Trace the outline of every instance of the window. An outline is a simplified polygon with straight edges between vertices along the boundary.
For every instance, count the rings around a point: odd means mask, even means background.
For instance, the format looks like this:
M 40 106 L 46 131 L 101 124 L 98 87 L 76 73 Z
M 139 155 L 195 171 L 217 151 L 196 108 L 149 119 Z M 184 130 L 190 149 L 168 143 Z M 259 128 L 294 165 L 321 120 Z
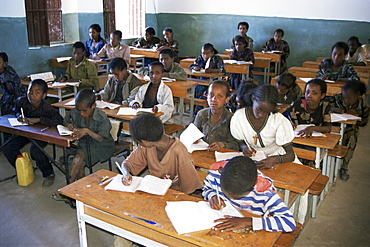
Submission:
M 115 5 L 116 5 L 115 9 L 116 17 L 115 19 L 116 23 L 116 28 L 122 32 L 124 38 L 132 38 L 139 37 L 143 36 L 143 34 L 145 27 L 145 0 L 115 0 Z
M 28 35 L 28 41 L 30 46 L 50 45 L 51 43 L 62 42 L 64 41 L 62 23 L 62 19 L 61 0 L 26 0 L 25 3 L 26 12 L 26 16 Z

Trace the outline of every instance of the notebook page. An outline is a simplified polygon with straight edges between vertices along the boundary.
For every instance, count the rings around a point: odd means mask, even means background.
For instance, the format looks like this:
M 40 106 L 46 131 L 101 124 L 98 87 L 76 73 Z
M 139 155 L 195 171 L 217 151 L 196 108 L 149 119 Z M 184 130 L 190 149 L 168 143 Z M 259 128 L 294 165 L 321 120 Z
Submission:
M 134 193 L 141 182 L 143 178 L 142 177 L 132 176 L 132 181 L 131 185 L 127 186 L 122 183 L 122 179 L 123 175 L 116 175 L 116 176 L 109 184 L 105 186 L 105 190 L 111 190 L 125 192 L 129 192 Z
M 215 154 L 216 162 L 219 161 L 230 159 L 231 159 L 237 156 L 243 156 L 243 153 L 241 152 L 224 152 L 226 153 L 215 151 Z
M 28 125 L 28 124 L 24 122 L 20 122 L 16 119 L 18 118 L 8 118 L 9 123 L 13 126 L 17 126 Z
M 202 139 L 199 139 L 201 140 L 197 143 L 196 144 L 194 143 L 189 147 L 188 152 L 191 153 L 194 151 L 199 150 L 208 150 L 209 144 L 207 143 Z
M 205 136 L 204 135 L 192 122 L 182 133 L 180 136 L 180 141 L 184 144 L 188 151 L 189 153 L 190 146 L 196 141 Z
M 172 184 L 172 180 L 170 179 L 161 179 L 157 177 L 150 175 L 146 175 L 142 180 L 140 184 L 136 189 L 145 192 L 152 194 L 159 195 L 164 195 Z
M 57 128 L 59 135 L 72 135 L 73 133 L 73 131 L 69 130 L 68 127 L 61 125 L 57 125 Z

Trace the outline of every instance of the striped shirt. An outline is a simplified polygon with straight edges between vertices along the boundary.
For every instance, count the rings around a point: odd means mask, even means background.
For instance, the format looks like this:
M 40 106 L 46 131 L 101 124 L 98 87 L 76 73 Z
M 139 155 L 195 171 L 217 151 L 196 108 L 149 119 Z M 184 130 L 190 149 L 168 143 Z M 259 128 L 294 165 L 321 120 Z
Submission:
M 229 199 L 222 191 L 220 185 L 220 173 L 216 170 L 210 170 L 204 182 L 203 191 L 203 197 L 208 200 L 217 194 L 216 193 L 215 189 L 217 189 L 220 196 L 224 201 L 228 201 L 236 208 L 240 210 L 244 210 L 250 213 L 262 216 L 263 217 L 252 217 L 252 224 L 253 230 L 279 231 L 290 232 L 295 229 L 295 221 L 293 216 L 285 204 L 277 194 L 275 188 L 272 183 L 272 180 L 258 171 L 258 175 L 256 184 L 251 192 L 247 195 L 239 199 Z

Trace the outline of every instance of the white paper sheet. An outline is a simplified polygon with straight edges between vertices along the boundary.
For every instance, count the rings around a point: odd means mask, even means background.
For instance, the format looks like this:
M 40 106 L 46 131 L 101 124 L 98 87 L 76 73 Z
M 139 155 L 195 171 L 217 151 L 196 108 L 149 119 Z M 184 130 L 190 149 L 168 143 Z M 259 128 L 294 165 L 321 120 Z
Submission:
M 215 151 L 215 154 L 216 162 L 219 161 L 230 159 L 231 159 L 238 156 L 243 156 L 243 153 L 241 152 L 221 152 Z
M 17 126 L 28 125 L 28 124 L 24 122 L 20 122 L 16 119 L 18 118 L 8 118 L 9 123 L 14 127 L 15 126 Z
M 361 117 L 355 116 L 350 114 L 342 113 L 344 114 L 335 113 L 331 113 L 331 122 L 336 122 L 352 120 L 357 120 L 355 121 L 361 120 Z
M 184 144 L 188 151 L 189 152 L 190 148 L 194 142 L 204 137 L 204 134 L 192 123 L 190 123 L 188 127 L 184 130 L 180 136 L 180 141 Z

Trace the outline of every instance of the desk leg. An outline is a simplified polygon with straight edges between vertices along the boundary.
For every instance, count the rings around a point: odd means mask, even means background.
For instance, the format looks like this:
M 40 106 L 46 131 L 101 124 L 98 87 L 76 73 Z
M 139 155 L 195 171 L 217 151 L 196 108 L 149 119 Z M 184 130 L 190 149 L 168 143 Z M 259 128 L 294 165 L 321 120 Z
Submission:
M 182 126 L 183 122 L 184 108 L 184 98 L 179 98 L 179 105 L 180 103 L 179 109 L 179 113 L 180 123 Z
M 284 195 L 284 201 L 287 206 L 289 205 L 289 202 L 290 190 L 287 190 L 286 188 Z
M 63 153 L 65 164 L 65 166 L 64 171 L 65 169 L 66 184 L 69 184 L 70 182 L 70 173 L 69 169 L 68 158 L 66 149 L 68 148 L 64 147 L 63 148 Z
M 86 228 L 86 224 L 83 218 L 84 212 L 84 205 L 82 202 L 78 201 L 76 201 L 77 218 L 79 231 L 80 247 L 87 247 L 87 239 Z
M 191 93 L 190 100 L 190 112 L 189 121 L 192 122 L 193 122 L 194 108 L 194 104 L 195 90 L 195 86 L 191 88 L 191 90 L 190 95 Z

